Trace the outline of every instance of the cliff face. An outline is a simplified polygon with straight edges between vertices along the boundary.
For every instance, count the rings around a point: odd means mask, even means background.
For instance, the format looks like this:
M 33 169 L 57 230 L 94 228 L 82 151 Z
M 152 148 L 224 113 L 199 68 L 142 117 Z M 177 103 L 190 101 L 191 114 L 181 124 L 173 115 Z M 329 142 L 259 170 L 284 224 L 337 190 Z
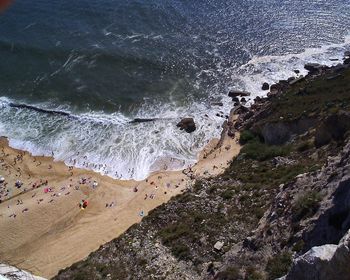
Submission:
M 241 114 L 235 124 L 227 123 L 229 130 L 241 130 L 242 151 L 222 176 L 206 179 L 200 179 L 185 193 L 173 198 L 170 202 L 155 209 L 139 224 L 135 225 L 118 238 L 104 245 L 86 259 L 59 273 L 54 279 L 273 279 L 286 275 L 291 265 L 292 259 L 302 255 L 314 246 L 321 246 L 328 243 L 337 244 L 350 227 L 350 147 L 348 118 L 350 110 L 350 70 L 346 64 L 332 68 L 319 67 L 306 77 L 295 81 L 282 81 L 273 87 L 267 99 L 260 99 L 249 109 L 239 107 L 232 111 Z M 330 255 L 325 259 L 332 267 L 339 258 L 335 257 L 342 246 L 332 245 L 321 251 Z M 318 279 L 314 278 L 298 278 L 291 273 L 286 279 Z

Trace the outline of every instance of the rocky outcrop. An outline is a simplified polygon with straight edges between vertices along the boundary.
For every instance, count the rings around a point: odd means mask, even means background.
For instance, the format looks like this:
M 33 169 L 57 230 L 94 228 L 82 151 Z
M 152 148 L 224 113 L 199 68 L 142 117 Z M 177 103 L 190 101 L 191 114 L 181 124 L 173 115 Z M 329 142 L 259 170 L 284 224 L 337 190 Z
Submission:
M 304 68 L 310 72 L 308 73 L 312 74 L 310 75 L 317 74 L 323 70 L 327 69 L 328 68 L 327 66 L 316 63 L 308 63 L 306 64 L 305 64 Z
M 180 129 L 180 130 L 184 130 L 188 133 L 191 133 L 195 131 L 196 130 L 196 126 L 193 118 L 185 118 L 181 120 L 177 125 Z
M 340 242 L 339 245 L 335 245 L 329 244 L 313 248 L 303 255 L 295 259 L 292 267 L 289 273 L 280 280 L 288 280 L 302 279 L 309 280 L 327 280 L 331 279 L 338 280 L 350 280 L 350 231 L 349 231 Z
M 262 128 L 260 132 L 265 142 L 270 145 L 280 145 L 285 143 L 291 139 L 294 135 L 299 135 L 307 131 L 307 130 L 315 125 L 316 121 L 315 119 L 308 118 L 304 118 L 298 120 L 285 122 L 281 121 L 282 122 L 273 122 L 265 124 Z

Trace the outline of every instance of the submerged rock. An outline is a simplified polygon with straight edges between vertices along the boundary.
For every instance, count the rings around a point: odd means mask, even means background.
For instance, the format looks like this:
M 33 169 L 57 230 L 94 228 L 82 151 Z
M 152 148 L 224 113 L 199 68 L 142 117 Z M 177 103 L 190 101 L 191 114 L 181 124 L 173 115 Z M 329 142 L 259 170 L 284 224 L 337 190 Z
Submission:
M 196 126 L 193 118 L 185 118 L 181 120 L 176 126 L 180 128 L 180 130 L 184 130 L 188 133 L 191 133 L 196 130 Z
M 231 90 L 228 95 L 228 96 L 232 98 L 235 97 L 245 97 L 250 96 L 250 93 L 248 92 L 243 91 Z
M 212 102 L 211 105 L 214 106 L 223 106 L 223 103 L 221 102 Z
M 145 119 L 140 118 L 136 118 L 131 121 L 129 122 L 132 123 L 138 123 L 151 122 L 157 120 L 155 119 L 149 119 L 145 118 Z
M 262 89 L 263 90 L 269 90 L 269 86 L 270 87 L 268 83 L 266 81 L 264 84 L 263 82 Z

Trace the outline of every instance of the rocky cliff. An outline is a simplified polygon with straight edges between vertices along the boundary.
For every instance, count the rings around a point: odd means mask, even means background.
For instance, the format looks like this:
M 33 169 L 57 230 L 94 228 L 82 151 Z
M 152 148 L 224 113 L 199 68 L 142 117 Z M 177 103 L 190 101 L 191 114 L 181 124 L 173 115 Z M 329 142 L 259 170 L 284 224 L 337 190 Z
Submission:
M 319 273 L 336 271 L 335 266 L 341 266 L 338 272 L 349 269 L 343 263 L 348 260 L 348 237 L 337 245 L 350 227 L 350 147 L 349 129 L 350 95 L 350 74 L 349 63 L 330 68 L 313 65 L 309 75 L 272 85 L 267 98 L 258 98 L 250 109 L 238 105 L 231 111 L 240 115 L 236 123 L 225 122 L 224 129 L 230 133 L 239 130 L 241 134 L 240 142 L 243 146 L 238 157 L 233 159 L 229 167 L 223 175 L 207 179 L 197 178 L 196 183 L 187 191 L 154 210 L 138 224 L 132 227 L 120 237 L 102 246 L 84 260 L 60 272 L 54 279 L 242 279 L 275 279 L 286 274 L 294 261 L 292 269 L 285 279 L 350 279 L 346 278 L 317 278 Z M 318 247 L 307 253 L 312 247 L 325 245 L 329 247 Z

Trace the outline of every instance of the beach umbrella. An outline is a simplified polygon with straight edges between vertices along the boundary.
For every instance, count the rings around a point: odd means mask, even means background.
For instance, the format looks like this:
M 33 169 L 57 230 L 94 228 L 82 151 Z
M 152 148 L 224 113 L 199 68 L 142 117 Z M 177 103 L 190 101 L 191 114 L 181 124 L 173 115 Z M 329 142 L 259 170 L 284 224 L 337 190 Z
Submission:
M 83 208 L 86 208 L 88 205 L 88 201 L 86 200 L 84 200 L 83 204 Z

